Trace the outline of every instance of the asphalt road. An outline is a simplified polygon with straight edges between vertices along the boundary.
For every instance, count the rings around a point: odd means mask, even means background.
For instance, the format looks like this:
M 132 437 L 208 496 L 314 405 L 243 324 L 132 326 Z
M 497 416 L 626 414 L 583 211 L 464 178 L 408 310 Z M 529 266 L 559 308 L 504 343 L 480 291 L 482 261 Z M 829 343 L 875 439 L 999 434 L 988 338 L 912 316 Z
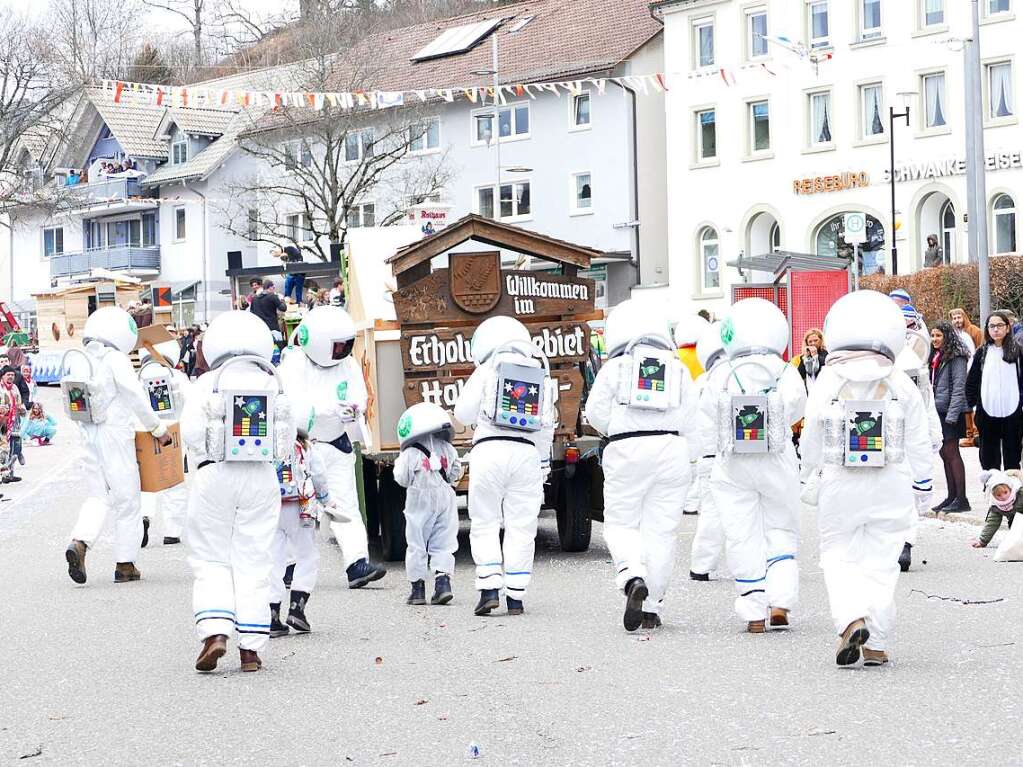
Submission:
M 0 765 L 451 765 L 467 761 L 470 744 L 478 745 L 482 765 L 1009 764 L 1021 764 L 1023 564 L 1001 564 L 969 546 L 975 526 L 926 519 L 913 570 L 899 582 L 900 623 L 890 668 L 837 670 L 812 513 L 804 514 L 800 608 L 789 633 L 747 636 L 733 614 L 731 582 L 693 583 L 686 578 L 694 517 L 683 522 L 676 575 L 661 631 L 628 635 L 620 627 L 620 603 L 599 524 L 589 553 L 569 556 L 558 551 L 553 518 L 541 520 L 535 577 L 525 616 L 477 618 L 464 525 L 452 606 L 407 608 L 407 586 L 399 566 L 373 588 L 352 592 L 343 587 L 340 555 L 322 540 L 321 582 L 307 609 L 315 633 L 272 640 L 261 674 L 241 674 L 233 644 L 218 673 L 200 676 L 191 669 L 198 646 L 191 629 L 190 585 L 185 548 L 156 545 L 143 551 L 140 583 L 114 585 L 111 543 L 103 540 L 89 556 L 89 583 L 79 588 L 68 579 L 62 554 L 79 505 L 73 431 L 65 427 L 55 447 L 28 449 L 27 481 L 5 488 L 16 500 L 0 503 L 0 557 L 4 598 L 0 621 L 4 640 L 0 700 Z

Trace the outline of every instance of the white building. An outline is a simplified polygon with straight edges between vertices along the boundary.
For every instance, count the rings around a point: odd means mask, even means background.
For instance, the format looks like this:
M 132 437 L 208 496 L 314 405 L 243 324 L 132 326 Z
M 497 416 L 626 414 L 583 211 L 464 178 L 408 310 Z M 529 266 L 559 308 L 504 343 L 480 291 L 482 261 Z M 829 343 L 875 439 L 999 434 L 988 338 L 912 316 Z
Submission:
M 730 285 L 751 277 L 725 265 L 741 255 L 756 256 L 779 250 L 818 255 L 852 255 L 843 235 L 842 214 L 859 211 L 869 215 L 864 271 L 883 267 L 889 274 L 892 222 L 889 177 L 889 104 L 900 112 L 907 101 L 911 123 L 895 118 L 896 236 L 899 274 L 921 269 L 929 235 L 936 235 L 944 262 L 967 262 L 965 155 L 964 59 L 959 40 L 970 35 L 970 3 L 946 0 L 669 0 L 652 5 L 665 24 L 665 58 L 672 85 L 667 98 L 669 236 L 671 293 L 712 309 L 730 301 Z M 981 0 L 985 131 L 990 244 L 993 254 L 1018 253 L 1021 223 L 1015 209 L 1023 202 L 1023 135 L 1019 127 L 1020 77 L 1016 53 L 1023 33 L 1020 0 Z

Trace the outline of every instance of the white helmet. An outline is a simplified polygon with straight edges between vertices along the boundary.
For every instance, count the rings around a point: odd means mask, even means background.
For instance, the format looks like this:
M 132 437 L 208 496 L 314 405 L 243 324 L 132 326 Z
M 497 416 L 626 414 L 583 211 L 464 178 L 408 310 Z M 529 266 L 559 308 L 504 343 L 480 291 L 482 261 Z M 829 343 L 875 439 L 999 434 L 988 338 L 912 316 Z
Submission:
M 453 441 L 453 429 L 450 416 L 438 405 L 427 402 L 422 402 L 408 408 L 399 419 L 397 427 L 397 435 L 400 441 L 400 446 L 403 450 L 408 445 L 427 435 L 436 434 L 448 442 Z
M 176 367 L 180 359 L 180 353 L 181 349 L 178 341 L 172 339 L 157 344 L 153 344 L 153 348 L 173 367 Z M 140 346 L 139 351 L 140 362 L 145 363 L 152 357 L 149 351 L 145 346 Z
M 274 348 L 273 338 L 268 327 L 260 318 L 248 311 L 232 310 L 218 315 L 210 323 L 203 336 L 202 345 L 203 355 L 210 369 L 214 369 L 231 357 L 243 355 L 255 355 L 271 362 Z
M 675 326 L 673 335 L 676 347 L 680 348 L 688 346 L 695 346 L 710 323 L 700 315 L 694 314 L 683 316 Z
M 770 353 L 782 355 L 788 347 L 789 337 L 789 326 L 786 317 L 778 307 L 765 299 L 757 298 L 747 298 L 736 302 L 728 311 L 721 324 L 720 336 L 724 348 L 730 359 L 754 353 Z
M 118 307 L 104 307 L 93 312 L 87 319 L 83 336 L 83 343 L 94 341 L 115 348 L 125 354 L 129 354 L 135 347 L 137 342 L 138 331 L 136 323 L 129 313 Z
M 700 335 L 696 345 L 696 354 L 701 366 L 708 371 L 724 352 L 720 331 L 721 322 L 709 323 Z
M 471 342 L 471 352 L 474 362 L 478 366 L 486 362 L 499 347 L 509 344 L 518 346 L 527 345 L 521 350 L 526 354 L 532 354 L 533 345 L 529 331 L 520 321 L 512 317 L 504 316 L 495 316 L 487 319 L 478 326 L 473 334 Z
M 872 290 L 860 290 L 842 297 L 830 308 L 825 321 L 824 332 L 829 352 L 845 350 L 854 351 L 876 351 L 894 362 L 906 344 L 906 328 L 901 310 L 892 300 L 883 294 Z
M 614 307 L 607 318 L 605 328 L 605 341 L 609 358 L 623 353 L 629 344 L 641 338 L 658 339 L 666 349 L 675 349 L 670 336 L 667 314 L 662 305 L 656 302 L 648 303 L 629 298 Z
M 351 354 L 355 336 L 355 326 L 350 316 L 344 309 L 334 306 L 320 306 L 315 308 L 306 315 L 297 328 L 295 336 L 297 343 L 311 361 L 321 367 L 334 367 Z

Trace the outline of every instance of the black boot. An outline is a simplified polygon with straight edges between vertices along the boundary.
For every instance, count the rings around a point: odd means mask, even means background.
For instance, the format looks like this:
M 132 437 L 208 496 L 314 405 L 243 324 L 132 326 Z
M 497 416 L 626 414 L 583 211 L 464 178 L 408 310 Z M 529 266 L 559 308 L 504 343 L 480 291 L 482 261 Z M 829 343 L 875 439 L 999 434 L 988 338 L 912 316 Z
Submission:
M 643 612 L 641 626 L 643 629 L 650 630 L 662 627 L 662 622 L 658 614 L 654 613 Z
M 426 605 L 425 590 L 425 581 L 421 579 L 411 583 L 411 591 L 407 601 L 407 605 Z
M 270 638 L 276 638 L 290 634 L 290 629 L 280 621 L 280 603 L 270 603 L 271 616 L 270 633 Z
M 689 576 L 691 580 L 705 582 L 709 582 L 710 580 L 709 573 L 698 573 L 691 571 L 690 572 Z
M 968 500 L 958 498 L 953 500 L 950 504 L 947 505 L 941 510 L 945 513 L 958 513 L 972 510 Z
M 907 542 L 904 547 L 898 559 L 898 562 L 901 572 L 908 572 L 911 565 L 911 553 L 912 545 Z
M 499 608 L 499 593 L 497 589 L 486 589 L 480 591 L 480 599 L 474 611 L 475 615 L 480 616 L 489 614 L 494 609 Z
M 431 600 L 431 605 L 447 605 L 453 598 L 453 594 L 451 588 L 450 576 L 444 573 L 437 573 L 435 579 L 435 590 Z
M 369 561 L 364 558 L 354 563 L 347 568 L 348 585 L 350 589 L 356 589 L 361 588 L 369 583 L 383 578 L 386 573 L 386 569 L 380 565 Z
M 283 579 L 286 588 L 289 589 L 291 588 L 295 567 L 295 563 L 291 563 L 286 567 Z
M 626 605 L 623 617 L 623 624 L 626 630 L 630 632 L 634 631 L 641 626 L 643 615 L 643 604 L 648 595 L 648 588 L 643 579 L 638 577 L 630 580 L 626 585 L 625 591 L 626 595 Z
M 942 502 L 935 506 L 930 509 L 934 512 L 942 511 L 955 500 L 951 496 L 945 498 Z
M 304 609 L 310 597 L 310 593 L 306 592 L 292 590 L 289 612 L 287 620 L 287 624 L 297 632 L 302 633 L 307 633 L 311 631 L 311 627 L 306 618 L 304 613 Z
M 149 539 L 149 532 L 150 522 L 149 517 L 143 516 L 142 520 L 143 528 L 143 534 L 142 538 L 141 547 L 144 548 L 148 545 Z
M 522 600 L 521 600 L 506 596 L 507 610 L 507 615 L 511 616 L 515 616 L 524 614 L 524 608 Z
M 180 537 L 168 536 L 163 537 L 163 545 L 173 545 L 180 544 L 181 541 Z

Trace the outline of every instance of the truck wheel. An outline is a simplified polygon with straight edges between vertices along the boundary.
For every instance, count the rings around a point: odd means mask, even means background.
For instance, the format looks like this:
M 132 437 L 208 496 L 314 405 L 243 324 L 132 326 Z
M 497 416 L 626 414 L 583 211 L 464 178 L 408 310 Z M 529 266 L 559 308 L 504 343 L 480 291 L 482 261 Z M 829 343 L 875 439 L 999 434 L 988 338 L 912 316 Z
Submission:
M 558 531 L 561 548 L 566 552 L 583 552 L 589 549 L 592 528 L 591 511 L 591 487 L 590 468 L 586 462 L 576 464 L 574 476 L 570 480 L 562 471 L 558 485 L 556 513 Z
M 404 507 L 406 494 L 404 489 L 394 481 L 392 467 L 381 468 L 379 475 L 379 490 L 377 498 L 377 509 L 379 514 L 382 555 L 385 561 L 396 562 L 404 559 L 406 548 Z

